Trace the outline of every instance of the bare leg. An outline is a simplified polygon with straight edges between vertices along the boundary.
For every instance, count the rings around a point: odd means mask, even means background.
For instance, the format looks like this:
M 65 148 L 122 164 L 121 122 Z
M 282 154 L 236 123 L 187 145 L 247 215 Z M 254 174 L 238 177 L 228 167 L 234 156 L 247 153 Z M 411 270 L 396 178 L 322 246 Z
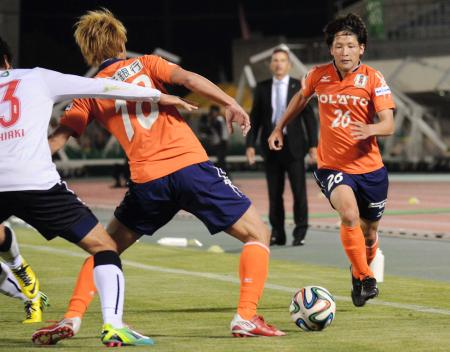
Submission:
M 267 246 L 269 245 L 270 241 L 270 233 L 267 227 L 263 222 L 255 207 L 252 204 L 250 207 L 237 222 L 230 227 L 226 232 L 232 236 L 238 239 L 244 243 L 251 242 L 259 242 Z

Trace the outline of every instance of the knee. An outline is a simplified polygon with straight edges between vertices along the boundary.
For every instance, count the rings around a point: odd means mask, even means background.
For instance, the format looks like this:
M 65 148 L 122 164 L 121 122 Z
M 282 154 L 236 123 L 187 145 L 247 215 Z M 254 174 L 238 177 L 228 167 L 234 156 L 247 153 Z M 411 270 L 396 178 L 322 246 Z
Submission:
M 117 246 L 115 242 L 108 234 L 105 230 L 102 225 L 98 224 L 77 244 L 82 248 L 88 252 L 93 255 L 98 252 L 105 251 L 111 251 L 118 252 Z
M 340 217 L 343 224 L 347 226 L 352 227 L 356 226 L 359 222 L 359 213 L 357 208 L 352 207 L 348 207 L 340 211 Z
M 118 247 L 116 243 L 108 236 L 108 240 L 107 241 L 105 236 L 103 240 L 97 240 L 97 239 L 89 244 L 89 248 L 87 250 L 93 254 L 103 251 L 111 251 L 119 253 L 118 252 Z
M 365 243 L 367 247 L 372 247 L 377 242 L 378 238 L 377 229 L 371 228 L 369 228 L 364 234 L 365 239 Z

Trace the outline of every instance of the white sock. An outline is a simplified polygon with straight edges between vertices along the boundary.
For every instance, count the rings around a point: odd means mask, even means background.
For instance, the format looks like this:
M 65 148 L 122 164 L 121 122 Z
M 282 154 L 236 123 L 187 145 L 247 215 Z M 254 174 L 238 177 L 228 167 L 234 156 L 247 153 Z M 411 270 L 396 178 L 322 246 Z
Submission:
M 3 263 L 0 263 L 1 268 L 0 271 L 0 292 L 8 296 L 19 299 L 23 301 L 27 301 L 28 299 L 22 292 L 18 283 L 15 277 L 8 266 Z
M 122 328 L 123 326 L 122 318 L 123 314 L 124 292 L 124 285 L 125 287 L 123 272 L 118 266 L 111 264 L 107 264 L 105 265 L 99 265 L 94 267 L 94 279 L 96 287 L 98 291 L 102 307 L 103 320 L 105 324 L 110 324 L 116 328 Z
M 7 262 L 7 264 L 11 269 L 15 269 L 20 267 L 23 263 L 23 259 L 22 256 L 18 255 L 20 256 L 15 257 L 12 262 Z
M 11 246 L 10 246 L 9 250 L 5 251 L 0 251 L 0 256 L 10 267 L 14 266 L 15 267 L 20 266 L 22 260 L 20 256 L 20 253 L 18 243 L 14 232 L 11 227 L 5 226 L 4 228 L 6 232 L 10 231 L 12 238 Z

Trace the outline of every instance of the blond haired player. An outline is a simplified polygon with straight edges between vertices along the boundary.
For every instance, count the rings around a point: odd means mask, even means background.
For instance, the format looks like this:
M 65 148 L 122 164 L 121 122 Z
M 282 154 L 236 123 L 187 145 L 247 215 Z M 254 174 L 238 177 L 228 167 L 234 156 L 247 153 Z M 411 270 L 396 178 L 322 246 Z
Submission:
M 255 312 L 262 293 L 268 271 L 269 253 L 269 232 L 249 199 L 230 181 L 225 172 L 208 161 L 208 156 L 193 132 L 175 108 L 159 106 L 155 104 L 127 103 L 120 100 L 102 101 L 95 99 L 74 100 L 72 107 L 64 115 L 58 128 L 50 140 L 52 151 L 60 149 L 71 135 L 79 136 L 85 129 L 89 122 L 95 119 L 116 137 L 127 154 L 131 171 L 129 190 L 116 210 L 107 230 L 116 242 L 121 253 L 143 235 L 150 235 L 170 221 L 181 208 L 190 212 L 202 221 L 213 235 L 223 230 L 244 243 L 239 268 L 241 283 L 239 305 L 230 327 L 233 336 L 280 336 L 285 334 L 267 323 Z M 163 84 L 182 85 L 224 106 L 227 123 L 231 129 L 232 122 L 238 123 L 245 135 L 250 127 L 248 114 L 233 99 L 204 77 L 184 69 L 157 56 L 147 55 L 126 60 L 126 31 L 122 23 L 107 9 L 87 12 L 76 25 L 75 38 L 87 63 L 100 66 L 97 77 L 105 77 L 164 90 Z M 88 259 L 81 270 L 65 319 L 54 325 L 38 330 L 34 336 L 46 339 L 56 335 L 60 338 L 69 337 L 78 331 L 82 317 L 92 299 L 90 292 L 94 290 L 92 276 L 92 260 Z
M 369 266 L 375 255 L 378 243 L 377 229 L 384 210 L 387 198 L 388 182 L 387 171 L 383 164 L 376 137 L 391 135 L 394 131 L 393 111 L 395 107 L 392 97 L 391 91 L 380 72 L 362 63 L 360 59 L 365 50 L 367 41 L 367 31 L 362 19 L 353 13 L 330 22 L 324 29 L 326 40 L 333 58 L 332 63 L 316 67 L 307 74 L 303 87 L 292 99 L 283 117 L 268 140 L 269 147 L 274 150 L 280 150 L 283 146 L 282 128 L 303 109 L 311 96 L 316 93 L 318 99 L 320 120 L 320 134 L 318 150 L 318 169 L 314 174 L 321 189 L 341 218 L 341 240 L 345 251 L 351 263 L 352 273 L 352 300 L 355 306 L 363 306 L 367 300 L 376 297 L 379 293 L 376 280 Z

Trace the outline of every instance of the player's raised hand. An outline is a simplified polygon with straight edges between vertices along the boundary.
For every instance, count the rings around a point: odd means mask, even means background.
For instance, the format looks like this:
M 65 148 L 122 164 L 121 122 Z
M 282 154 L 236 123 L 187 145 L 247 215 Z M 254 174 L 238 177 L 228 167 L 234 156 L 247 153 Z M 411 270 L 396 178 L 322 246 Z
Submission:
M 177 96 L 161 93 L 159 104 L 164 105 L 173 105 L 179 108 L 181 108 L 185 109 L 189 111 L 197 110 L 198 108 L 197 106 L 189 102 L 184 100 Z
M 278 151 L 282 149 L 283 147 L 283 133 L 281 129 L 275 128 L 271 134 L 268 139 L 269 149 L 272 150 Z
M 371 125 L 365 124 L 359 121 L 351 121 L 350 124 L 351 133 L 352 137 L 356 140 L 363 140 L 373 135 L 371 127 Z
M 237 123 L 240 127 L 243 135 L 245 137 L 250 129 L 251 125 L 250 124 L 250 119 L 248 115 L 241 106 L 236 103 L 225 106 L 225 115 L 228 131 L 233 134 L 233 122 Z

